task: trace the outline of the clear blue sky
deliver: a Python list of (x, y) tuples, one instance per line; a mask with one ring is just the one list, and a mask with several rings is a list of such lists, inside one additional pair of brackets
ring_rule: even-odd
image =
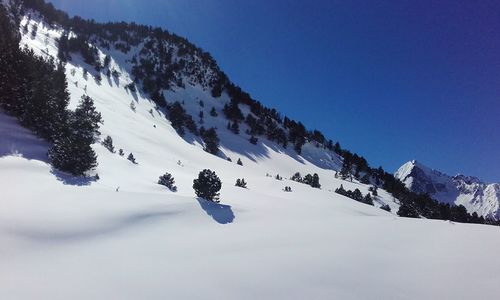
[(99, 21), (122, 20), (160, 26), (185, 37), (212, 54), (231, 79), (258, 100), (313, 128), (317, 128), (347, 148), (365, 156), (374, 167), (380, 165), (392, 172), (411, 158), (453, 175), (459, 172), (477, 176), (489, 182), (500, 182), (500, 2), (484, 0), (478, 1), (445, 0), (433, 1), (367, 1), (220, 0), (50, 0), (55, 6), (70, 13)]

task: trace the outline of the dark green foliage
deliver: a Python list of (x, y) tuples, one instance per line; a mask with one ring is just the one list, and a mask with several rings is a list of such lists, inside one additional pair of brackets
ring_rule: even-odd
[[(89, 145), (95, 142), (99, 133), (99, 123), (102, 122), (100, 113), (96, 112), (92, 99), (87, 96), (82, 96), (81, 102), (72, 115), (69, 121), (68, 128), (62, 131), (54, 141), (53, 145), (50, 149), (48, 155), (53, 166), (60, 170), (76, 175), (84, 175), (86, 171), (97, 167), (97, 158), (95, 153)], [(72, 128), (72, 130), (67, 129)]]
[(210, 109), (210, 115), (213, 117), (217, 117), (218, 115), (216, 111), (215, 107), (212, 107), (211, 111)]
[(243, 188), (247, 188), (247, 184), (243, 178), (241, 179), (237, 179), (235, 185), (235, 186)]
[(364, 184), (368, 184), (370, 183), (370, 179), (368, 174), (366, 174), (362, 177), (361, 178), (360, 182)]
[(231, 99), (230, 103), (224, 105), (223, 111), (227, 119), (231, 120), (234, 122), (244, 120), (244, 117), (239, 107), (237, 102), (235, 100)]
[(238, 158), (237, 163), (238, 165), (243, 166), (243, 164), (240, 158)]
[(251, 136), (249, 140), (250, 143), (254, 145), (256, 145), (258, 141), (258, 138), (254, 137), (256, 136)]
[(409, 203), (403, 202), (399, 208), (397, 214), (402, 217), (415, 218), (419, 218), (419, 215), (416, 209)]
[(363, 195), (360, 190), (356, 188), (354, 191), (344, 189), (343, 185), (342, 185), (334, 191), (334, 192), (347, 197), (348, 197), (355, 200), (369, 205), (373, 205), (373, 200), (370, 195), (371, 194), (368, 194), (364, 196)]
[(367, 193), (363, 198), (362, 202), (369, 205), (374, 205), (373, 202), (373, 200), (369, 193)]
[(133, 154), (134, 153), (129, 153), (128, 157), (127, 158), (128, 160), (135, 164), (137, 164), (136, 160)]
[(137, 91), (135, 83), (132, 82), (128, 84), (124, 87), (127, 89), (131, 92), (134, 93)]
[(216, 131), (213, 127), (207, 130), (203, 130), (203, 132), (201, 135), (203, 140), (205, 144), (205, 146), (204, 150), (209, 153), (216, 155), (219, 151), (219, 139)]
[(342, 184), (341, 185), (341, 186), (335, 190), (335, 194), (336, 193), (343, 195), (346, 195), (347, 193), (347, 192), (344, 188)]
[(307, 135), (307, 131), (304, 125), (300, 122), (296, 122), (285, 117), (284, 124), (285, 128), (289, 129), (288, 130), (288, 140), (294, 145), (294, 149), (299, 155), (301, 152), (302, 146), (305, 144)]
[(298, 172), (297, 172), (292, 176), (290, 178), (291, 180), (302, 183), (303, 181), (303, 180), (300, 173)]
[(172, 125), (179, 135), (184, 135), (185, 133), (184, 127), (186, 127), (190, 132), (194, 134), (198, 134), (198, 130), (196, 124), (190, 115), (188, 115), (180, 103), (177, 101), (167, 107), (168, 117)]
[[(351, 171), (351, 166), (350, 162), (346, 159), (344, 159), (342, 167), (339, 173), (339, 175), (342, 180), (346, 180), (348, 178), (352, 178), (350, 173)], [(351, 180), (352, 182), (352, 179)]]
[(120, 156), (124, 156), (124, 152), (123, 149), (119, 149), (119, 152), (118, 152)]
[(285, 186), (284, 191), (287, 192), (292, 192), (292, 190), (290, 186)]
[(166, 172), (164, 175), (160, 176), (157, 183), (166, 187), (172, 191), (175, 192), (177, 191), (177, 187), (175, 186), (175, 182), (174, 178), (170, 173)]
[(319, 178), (318, 174), (314, 173), (316, 174), (310, 175), (312, 174), (308, 174), (303, 178), (302, 182), (305, 184), (309, 185), (314, 188), (320, 188), (321, 186), (319, 182)]
[(217, 175), (212, 170), (206, 169), (199, 173), (198, 178), (193, 180), (193, 188), (197, 196), (203, 198), (207, 200), (218, 202), (219, 192), (222, 186), (221, 182)]
[(239, 134), (240, 130), (239, 131), (239, 126), (237, 122), (233, 122), (231, 126), (230, 125), (230, 130), (235, 134)]
[(88, 143), (85, 143), (79, 140), (77, 136), (68, 134), (69, 135), (64, 135), (55, 140), (52, 146), (49, 150), (48, 155), (51, 162), (54, 167), (62, 171), (70, 173), (74, 175), (84, 175), (86, 171), (95, 168), (97, 165), (97, 156)]
[(101, 144), (107, 149), (108, 149), (110, 152), (115, 153), (115, 151), (112, 138), (110, 137), (112, 136), (107, 136), (102, 142)]
[(94, 104), (93, 99), (86, 95), (83, 95), (79, 105), (75, 111), (72, 120), (77, 135), (88, 143), (90, 144), (95, 142), (98, 135), (100, 135), (99, 129), (99, 125), (102, 121), (101, 114), (96, 111)]
[[(353, 195), (350, 197), (357, 201), (362, 202), (363, 198), (363, 196), (360, 190), (356, 188), (352, 193), (351, 195)], [(349, 195), (349, 190), (348, 193)]]
[(377, 186), (372, 186), (367, 189), (371, 192), (372, 192), (373, 197), (374, 196), (378, 196), (378, 191), (376, 190), (378, 190)]
[(318, 174), (309, 174), (305, 175), (302, 179), (300, 172), (296, 172), (295, 174), (290, 177), (290, 180), (309, 185), (314, 188), (321, 188), (321, 186), (319, 182), (319, 178)]
[(154, 103), (160, 107), (165, 107), (166, 105), (166, 100), (163, 93), (158, 90), (155, 90), (151, 92), (150, 93), (151, 101), (152, 99)]
[(278, 173), (275, 177), (276, 180), (280, 180), (281, 182), (282, 178)]

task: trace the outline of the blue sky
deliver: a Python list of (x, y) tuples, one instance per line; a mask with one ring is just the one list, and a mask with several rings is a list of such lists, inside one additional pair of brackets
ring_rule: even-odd
[(382, 165), (387, 171), (394, 171), (404, 162), (413, 159), (453, 175), (459, 173), (477, 176), (489, 182), (500, 182), (500, 1), (444, 1), (367, 1), (221, 0), (50, 0), (54, 4), (72, 15), (76, 14), (99, 21), (122, 20), (159, 26), (183, 36), (212, 54), (231, 79), (258, 100), (305, 124), (312, 129), (316, 127), (345, 147), (366, 157), (373, 166)]

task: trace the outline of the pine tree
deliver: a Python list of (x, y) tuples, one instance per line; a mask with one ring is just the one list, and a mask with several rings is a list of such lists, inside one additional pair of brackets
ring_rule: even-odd
[(115, 151), (112, 138), (108, 135), (102, 142), (101, 144), (112, 153), (115, 153)]
[(417, 211), (414, 207), (414, 206), (408, 203), (404, 202), (403, 202), (399, 208), (398, 213), (397, 211), (398, 216), (412, 218), (418, 218), (419, 216), (419, 215)]
[(357, 201), (362, 202), (363, 198), (363, 196), (360, 190), (356, 188), (353, 192), (352, 194), (352, 198)]
[(205, 144), (205, 146), (204, 150), (209, 153), (216, 155), (217, 154), (219, 150), (218, 145), (219, 147), (219, 139), (216, 132), (215, 128), (211, 128), (203, 131), (202, 138)]
[(344, 180), (350, 177), (351, 167), (349, 162), (345, 159), (344, 159), (342, 167), (339, 173), (340, 178), (343, 180)]
[(193, 180), (193, 188), (197, 196), (206, 199), (206, 200), (218, 202), (219, 192), (222, 186), (221, 182), (217, 175), (212, 170), (206, 169), (199, 173), (198, 178)]
[(119, 152), (118, 152), (120, 156), (124, 156), (124, 152), (123, 149), (119, 149)]
[(237, 163), (238, 165), (243, 166), (243, 164), (240, 158), (238, 158)]
[(373, 202), (373, 201), (369, 193), (367, 193), (364, 197), (362, 202), (369, 205), (374, 205)]
[(130, 153), (127, 158), (128, 160), (135, 164), (137, 164), (136, 161), (135, 157), (134, 157), (133, 153)]
[(55, 138), (53, 146), (49, 150), (49, 159), (55, 167), (63, 171), (76, 175), (84, 175), (86, 171), (97, 167), (97, 157), (95, 153), (91, 148), (91, 144), (95, 142), (99, 133), (99, 123), (102, 123), (101, 115), (96, 110), (94, 106), (93, 101), (90, 97), (84, 95), (75, 111), (70, 117), (67, 129), (60, 132), (58, 136)]
[(231, 131), (235, 134), (239, 134), (240, 130), (239, 131), (239, 126), (237, 122), (233, 122), (233, 123), (230, 128)]
[(302, 183), (303, 181), (303, 180), (300, 173), (298, 172), (297, 172), (291, 177), (290, 178), (291, 180)]
[(256, 145), (258, 141), (258, 137), (257, 139), (256, 137), (252, 135), (249, 140), (251, 144)]
[(213, 117), (217, 117), (218, 115), (216, 111), (215, 107), (212, 107), (210, 111), (210, 115)]
[(175, 186), (175, 182), (174, 178), (170, 173), (166, 172), (164, 175), (160, 176), (158, 180), (158, 184), (165, 186), (172, 191), (175, 192), (177, 191), (177, 187)]
[(49, 150), (48, 154), (50, 161), (54, 167), (62, 171), (78, 176), (85, 175), (85, 172), (94, 168), (97, 166), (97, 157), (95, 153), (92, 149), (89, 144), (79, 139), (77, 135), (67, 134), (56, 139)]
[(79, 105), (76, 109), (73, 116), (73, 128), (77, 130), (77, 135), (84, 140), (90, 144), (95, 142), (97, 138), (100, 134), (99, 129), (99, 124), (102, 123), (102, 118), (100, 113), (96, 109), (94, 105), (93, 99), (86, 95), (83, 95)]
[(244, 179), (237, 179), (235, 185), (235, 186), (245, 188), (247, 188), (247, 184)]
[(341, 186), (335, 190), (335, 193), (337, 193), (341, 195), (346, 195), (347, 193), (342, 184), (341, 185)]
[(369, 184), (370, 182), (370, 178), (368, 174), (366, 174), (361, 178), (360, 182), (364, 184)]

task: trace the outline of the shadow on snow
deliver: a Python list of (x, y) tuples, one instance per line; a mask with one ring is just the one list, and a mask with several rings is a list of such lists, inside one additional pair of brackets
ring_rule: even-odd
[(226, 205), (206, 200), (198, 197), (197, 200), (202, 208), (207, 214), (213, 218), (213, 220), (220, 224), (227, 224), (232, 223), (235, 218), (234, 213), (230, 205)]

